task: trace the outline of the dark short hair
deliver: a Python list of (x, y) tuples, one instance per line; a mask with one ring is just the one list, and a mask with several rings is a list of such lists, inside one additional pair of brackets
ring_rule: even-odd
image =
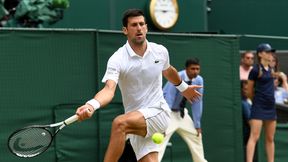
[(125, 11), (123, 15), (122, 21), (122, 25), (125, 27), (127, 27), (128, 22), (128, 18), (131, 17), (143, 16), (145, 20), (145, 17), (143, 11), (139, 9), (129, 9)]
[(191, 65), (200, 65), (200, 62), (198, 58), (189, 58), (191, 59), (187, 59), (185, 63), (185, 68), (187, 68)]

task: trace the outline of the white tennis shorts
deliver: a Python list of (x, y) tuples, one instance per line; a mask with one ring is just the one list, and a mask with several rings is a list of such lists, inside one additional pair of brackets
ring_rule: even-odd
[(152, 135), (157, 132), (161, 133), (165, 133), (165, 132), (168, 127), (170, 120), (170, 112), (171, 112), (167, 104), (167, 103), (160, 102), (160, 103), (154, 106), (149, 107), (137, 110), (142, 113), (146, 121), (147, 129), (147, 133), (145, 137), (140, 136), (132, 134), (129, 134), (128, 137), (135, 153), (138, 162), (140, 159), (151, 152), (159, 152), (159, 149), (160, 151), (159, 145), (154, 143), (151, 138)]

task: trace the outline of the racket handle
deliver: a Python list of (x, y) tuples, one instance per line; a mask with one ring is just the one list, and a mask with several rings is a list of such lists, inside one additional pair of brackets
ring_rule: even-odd
[(74, 115), (70, 117), (64, 121), (65, 125), (68, 125), (78, 120), (79, 116), (78, 115)]

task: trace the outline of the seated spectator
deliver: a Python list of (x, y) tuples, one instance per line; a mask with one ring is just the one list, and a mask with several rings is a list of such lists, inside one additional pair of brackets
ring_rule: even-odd
[(243, 121), (248, 124), (249, 118), (250, 120), (250, 115), (252, 102), (247, 96), (247, 89), (248, 81), (246, 80), (242, 80), (241, 83), (241, 96), (242, 100), (241, 100), (243, 116)]
[(253, 52), (249, 51), (247, 51), (242, 54), (241, 55), (241, 60), (239, 69), (240, 75), (240, 80), (248, 80), (248, 77), (250, 70), (251, 72), (252, 66), (254, 63), (254, 56)]
[(245, 154), (243, 155), (246, 155), (246, 146), (249, 138), (250, 130), (249, 122), (251, 109), (252, 103), (252, 102), (247, 96), (247, 89), (248, 81), (246, 80), (241, 80), (241, 101), (242, 109), (243, 127), (243, 136), (244, 152)]
[(277, 55), (275, 54), (277, 53), (272, 53), (272, 56), (270, 64), (269, 64), (271, 68), (273, 68), (275, 75), (275, 77), (278, 77), (278, 81), (280, 81), (277, 86), (279, 86), (283, 88), (287, 91), (288, 91), (287, 75), (281, 71), (280, 72), (280, 67)]
[(287, 103), (288, 95), (288, 91), (282, 87), (280, 86), (279, 86), (282, 81), (283, 83), (282, 78), (278, 77), (277, 76), (274, 80), (275, 92), (275, 102), (279, 104), (282, 104)]

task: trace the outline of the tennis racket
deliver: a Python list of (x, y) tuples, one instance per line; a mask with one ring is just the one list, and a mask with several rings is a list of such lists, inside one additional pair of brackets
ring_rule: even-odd
[[(48, 149), (57, 133), (61, 130), (66, 126), (78, 120), (78, 115), (73, 115), (65, 120), (60, 122), (48, 125), (33, 125), (19, 129), (14, 132), (9, 136), (8, 141), (8, 146), (10, 151), (15, 155), (22, 158), (29, 158), (34, 157), (44, 152)], [(57, 131), (53, 131), (51, 130), (56, 130)], [(55, 129), (50, 129), (53, 128)]]

